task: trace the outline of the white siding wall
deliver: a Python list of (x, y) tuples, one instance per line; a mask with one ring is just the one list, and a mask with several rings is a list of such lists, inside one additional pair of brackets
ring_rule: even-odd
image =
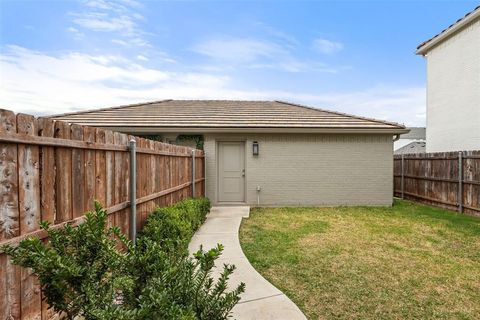
[[(331, 135), (309, 134), (205, 134), (205, 148), (207, 163), (207, 195), (213, 202), (217, 201), (217, 183), (216, 152), (217, 141), (246, 141), (246, 202), (251, 205), (257, 205), (257, 186), (261, 186), (260, 197), (260, 205), (265, 206), (361, 205), (390, 206), (392, 202), (393, 170), (393, 144), (391, 135)], [(252, 155), (252, 141), (258, 141), (260, 146), (260, 154), (257, 158)]]
[(427, 152), (435, 152), (469, 150), (480, 150), (480, 21), (477, 21), (431, 50), (427, 55)]

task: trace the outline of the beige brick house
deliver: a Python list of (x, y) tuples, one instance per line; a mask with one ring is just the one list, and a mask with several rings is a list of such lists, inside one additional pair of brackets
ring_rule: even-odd
[(155, 135), (169, 142), (175, 142), (179, 135), (196, 135), (202, 137), (206, 156), (206, 194), (216, 204), (244, 204), (264, 206), (314, 206), (361, 205), (388, 206), (392, 204), (393, 139), (400, 134), (409, 131), (404, 127), (394, 123), (370, 119), (278, 101), (165, 100), (161, 101), (61, 115), (54, 118), (71, 122), (110, 129), (138, 135)]

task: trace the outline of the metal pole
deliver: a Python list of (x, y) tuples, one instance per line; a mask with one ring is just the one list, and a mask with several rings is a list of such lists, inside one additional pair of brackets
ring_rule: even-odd
[(196, 193), (195, 192), (195, 182), (196, 172), (195, 149), (193, 149), (192, 152), (192, 198), (195, 198)]
[(404, 199), (404, 154), (402, 154), (401, 157), (401, 198)]
[(463, 213), (463, 153), (460, 151), (458, 154), (458, 202), (458, 208), (459, 212)]
[(136, 221), (136, 143), (135, 139), (131, 139), (129, 143), (130, 159), (130, 231), (130, 238), (134, 246), (136, 243), (137, 224)]

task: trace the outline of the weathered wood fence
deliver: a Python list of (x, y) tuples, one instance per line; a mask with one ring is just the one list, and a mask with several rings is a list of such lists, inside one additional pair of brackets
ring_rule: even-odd
[[(137, 229), (141, 228), (148, 214), (157, 206), (166, 206), (187, 197), (204, 195), (204, 155), (202, 151), (157, 142), (97, 128), (86, 127), (46, 118), (37, 118), (0, 109), (0, 244), (15, 244), (27, 237), (33, 236), (47, 240), (45, 232), (38, 229), (40, 221), (49, 220), (53, 226), (61, 226), (67, 223), (76, 225), (82, 222), (84, 212), (93, 208), (95, 198), (103, 204), (109, 214), (109, 224), (119, 226), (125, 234), (129, 234), (130, 197), (129, 182), (131, 173), (129, 165), (130, 159), (129, 140), (134, 139), (136, 143), (136, 181), (136, 205)], [(36, 278), (30, 271), (13, 265), (8, 257), (0, 251), (0, 319), (50, 319), (56, 316), (41, 299), (40, 287)]]
[(394, 155), (394, 196), (421, 202), (474, 215), (480, 215), (480, 151), (466, 151), (458, 152)]

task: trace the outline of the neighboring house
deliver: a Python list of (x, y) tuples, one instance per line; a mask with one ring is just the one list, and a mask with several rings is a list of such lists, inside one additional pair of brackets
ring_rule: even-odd
[(426, 134), (427, 152), (438, 152), (468, 150), (480, 150), (480, 6), (434, 37), (418, 46), (417, 53), (426, 57), (427, 65), (427, 130)]
[(395, 141), (394, 144), (394, 149), (395, 153), (401, 148), (414, 142), (423, 142), (425, 146), (426, 132), (426, 128), (424, 127), (409, 127), (410, 132), (401, 135), (399, 140)]
[(421, 153), (425, 153), (426, 151), (426, 143), (421, 141), (414, 141), (396, 150), (395, 150), (394, 154), (404, 154)]
[(402, 125), (277, 101), (268, 101), (166, 100), (162, 101), (67, 114), (53, 117), (59, 120), (105, 128), (138, 135), (153, 135), (168, 136), (170, 140), (181, 134), (203, 135), (206, 158), (206, 194), (214, 204), (243, 204), (267, 206), (360, 205), (388, 206), (392, 204), (393, 168), (393, 138), (409, 131)]

